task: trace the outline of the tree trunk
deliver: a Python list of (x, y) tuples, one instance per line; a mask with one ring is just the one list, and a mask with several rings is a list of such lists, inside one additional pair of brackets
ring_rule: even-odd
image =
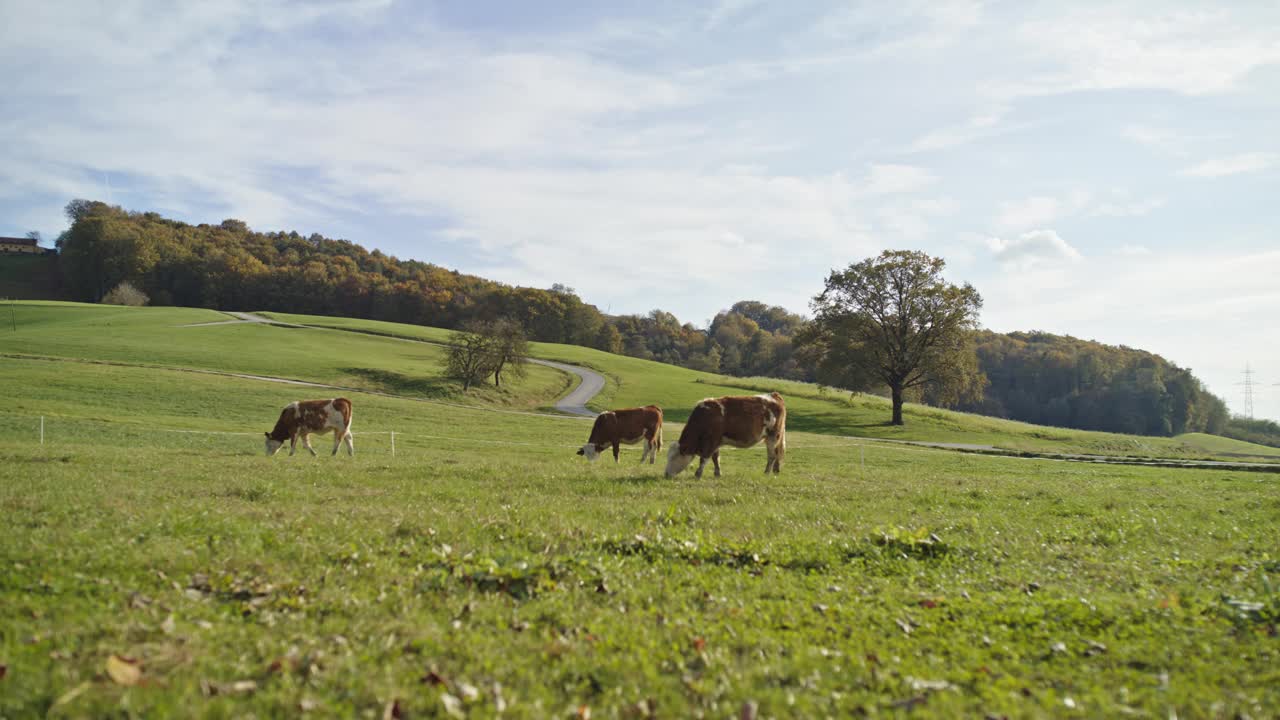
[(904, 426), (902, 411), (903, 405), (903, 388), (899, 385), (891, 385), (892, 397), (892, 425), (899, 426)]

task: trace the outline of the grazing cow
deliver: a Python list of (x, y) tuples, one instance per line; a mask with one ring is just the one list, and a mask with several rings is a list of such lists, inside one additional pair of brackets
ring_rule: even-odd
[(695, 476), (700, 478), (707, 460), (712, 460), (716, 476), (720, 477), (719, 450), (725, 444), (740, 448), (749, 448), (764, 440), (766, 444), (767, 456), (765, 471), (778, 473), (785, 451), (785, 425), (786, 411), (782, 396), (777, 391), (768, 395), (746, 396), (730, 396), (704, 399), (696, 405), (684, 427), (677, 444), (670, 448), (665, 475), (670, 478), (683, 471), (696, 455), (701, 460)]
[(294, 455), (299, 435), (303, 445), (315, 457), (315, 452), (310, 443), (309, 434), (323, 434), (333, 430), (334, 434), (333, 456), (337, 454), (342, 441), (346, 441), (349, 455), (354, 455), (353, 440), (351, 432), (352, 403), (344, 397), (327, 400), (309, 400), (292, 402), (283, 409), (273, 430), (266, 433), (265, 447), (267, 456), (277, 454), (286, 439), (290, 441), (290, 456)]
[(606, 411), (596, 417), (588, 442), (576, 452), (593, 461), (611, 445), (616, 464), (619, 454), (619, 445), (644, 442), (641, 463), (647, 458), (652, 465), (655, 461), (656, 455), (662, 444), (662, 411), (658, 406), (651, 405), (643, 407)]

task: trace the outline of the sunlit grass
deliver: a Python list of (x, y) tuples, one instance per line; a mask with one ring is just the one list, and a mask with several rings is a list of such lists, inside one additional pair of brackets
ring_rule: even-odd
[[(724, 451), (722, 477), (666, 479), (629, 447), (619, 465), (576, 457), (590, 422), (525, 413), (499, 403), (468, 409), (425, 395), (413, 400), (353, 392), (356, 457), (263, 457), (261, 437), (283, 405), (306, 389), (209, 374), (8, 355), (0, 359), (8, 393), (0, 417), (0, 634), (0, 716), (383, 716), (644, 717), (736, 716), (748, 701), (769, 716), (1265, 717), (1280, 705), (1276, 626), (1280, 619), (1280, 561), (1272, 539), (1280, 512), (1275, 474), (1108, 466), (972, 455), (842, 438), (796, 430), (813, 407), (845, 412), (836, 401), (795, 395), (787, 461), (777, 477), (762, 474), (764, 450)], [(650, 379), (676, 404), (709, 386), (651, 366), (638, 380), (622, 362), (616, 394)], [(135, 365), (164, 349), (156, 342), (86, 345), (85, 355), (116, 353)], [(299, 330), (239, 340), (247, 364)], [(319, 376), (332, 371), (320, 363), (298, 366)]]

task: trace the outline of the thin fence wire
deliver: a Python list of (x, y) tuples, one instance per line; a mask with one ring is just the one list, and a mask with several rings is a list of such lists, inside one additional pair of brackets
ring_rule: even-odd
[[(82, 418), (58, 416), (31, 416), (0, 412), (0, 432), (12, 440), (24, 436), (23, 425), (35, 433), (40, 444), (51, 443), (65, 438), (80, 441), (95, 439), (120, 439), (140, 442), (153, 433), (163, 433), (177, 436), (244, 438), (261, 436), (259, 432), (163, 427), (126, 421), (116, 421), (99, 418)], [(386, 450), (395, 457), (398, 439), (405, 450), (412, 447), (416, 441), (439, 441), (513, 447), (580, 448), (582, 443), (554, 443), (406, 432), (398, 430), (352, 430), (354, 439), (387, 437)], [(900, 452), (929, 453), (948, 452), (944, 449), (920, 446), (908, 446), (875, 439), (833, 435), (823, 437), (827, 442), (811, 437), (798, 444), (788, 442), (787, 451), (859, 449), (859, 464), (865, 468), (867, 447)], [(626, 452), (642, 452), (643, 445), (623, 446), (619, 450)], [(666, 440), (663, 448), (671, 448), (671, 440)], [(332, 437), (327, 435), (316, 435), (316, 440)], [(384, 443), (375, 443), (374, 448), (384, 447)]]

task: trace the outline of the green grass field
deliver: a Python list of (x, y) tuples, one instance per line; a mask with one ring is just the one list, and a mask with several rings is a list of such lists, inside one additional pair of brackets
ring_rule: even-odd
[[(795, 386), (786, 464), (778, 477), (762, 475), (763, 450), (725, 451), (723, 477), (665, 479), (632, 448), (618, 465), (576, 457), (591, 423), (522, 411), (548, 405), (566, 384), (530, 378), (501, 394), (406, 391), (403, 398), (354, 392), (356, 457), (327, 457), (329, 439), (315, 440), (322, 457), (263, 457), (261, 437), (283, 404), (315, 390), (178, 369), (184, 367), (348, 382), (364, 377), (349, 367), (434, 378), (433, 349), (372, 336), (251, 326), (176, 327), (223, 317), (202, 311), (40, 305), (14, 335), (0, 337), (0, 372), (9, 391), (0, 415), (0, 512), (10, 527), (0, 538), (0, 717), (274, 717), (735, 717), (752, 702), (761, 716), (1265, 717), (1280, 708), (1280, 561), (1273, 538), (1280, 508), (1276, 474), (1097, 465), (966, 454), (845, 439), (802, 429), (845, 426), (804, 417), (811, 407), (858, 413)], [(583, 354), (612, 375), (612, 402), (627, 404), (649, 382), (670, 401), (719, 393), (723, 381), (577, 349), (549, 348), (545, 353)]]

